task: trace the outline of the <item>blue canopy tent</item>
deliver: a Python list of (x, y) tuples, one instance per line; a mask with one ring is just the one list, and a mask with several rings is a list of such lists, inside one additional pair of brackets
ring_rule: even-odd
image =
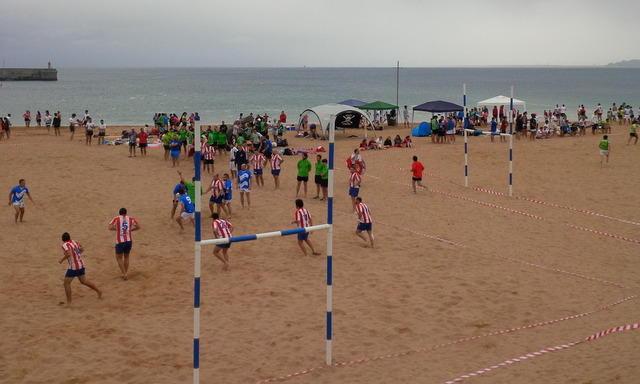
[(464, 111), (464, 107), (447, 101), (438, 100), (424, 103), (413, 107), (412, 116), (412, 123), (415, 111), (429, 112), (434, 113), (443, 113)]
[(367, 102), (355, 99), (349, 99), (336, 103), (338, 104), (345, 105), (353, 107), (360, 107), (366, 104), (367, 104)]

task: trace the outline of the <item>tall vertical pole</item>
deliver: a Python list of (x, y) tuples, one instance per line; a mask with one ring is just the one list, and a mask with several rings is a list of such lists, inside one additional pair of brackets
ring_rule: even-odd
[(467, 114), (467, 100), (466, 87), (466, 83), (463, 83), (463, 100), (464, 114), (464, 118), (466, 118)]
[(466, 129), (467, 128), (463, 128), (464, 142), (464, 179), (465, 187), (469, 187), (468, 178), (468, 135)]
[(509, 139), (509, 171), (508, 184), (509, 182), (508, 188), (509, 196), (513, 196), (513, 134), (511, 134)]
[(196, 124), (194, 136), (195, 153), (194, 154), (194, 164), (195, 176), (194, 180), (195, 192), (195, 232), (194, 269), (194, 315), (193, 352), (193, 384), (199, 384), (200, 380), (199, 369), (200, 361), (200, 286), (201, 264), (201, 166), (201, 126)]
[(509, 112), (510, 120), (510, 131), (511, 137), (510, 135), (509, 150), (509, 196), (513, 196), (513, 122), (514, 116), (513, 111), (514, 87), (512, 84), (510, 91), (511, 91), (510, 100), (510, 108)]
[[(399, 108), (399, 61), (397, 61), (396, 81), (396, 104)], [(399, 119), (399, 116), (398, 117)]]
[(327, 223), (329, 227), (327, 234), (327, 240), (326, 279), (327, 290), (326, 295), (326, 344), (325, 359), (326, 365), (332, 366), (332, 351), (333, 329), (332, 307), (333, 299), (332, 289), (333, 285), (333, 267), (332, 263), (333, 243), (333, 209), (334, 187), (334, 157), (335, 135), (335, 116), (330, 116), (329, 137), (329, 160), (327, 210)]

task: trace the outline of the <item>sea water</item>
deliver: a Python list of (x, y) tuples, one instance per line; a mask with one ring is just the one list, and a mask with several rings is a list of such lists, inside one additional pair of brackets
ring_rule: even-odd
[[(57, 82), (3, 82), (0, 88), (0, 115), (12, 113), (14, 124), (21, 125), (23, 111), (30, 110), (35, 121), (35, 110), (62, 111), (65, 121), (73, 112), (81, 116), (86, 108), (94, 118), (103, 119), (109, 124), (135, 124), (150, 123), (155, 112), (199, 112), (203, 122), (215, 122), (234, 119), (241, 111), (246, 115), (250, 112), (277, 116), (284, 109), (293, 122), (305, 108), (352, 98), (367, 101), (379, 100), (396, 104), (396, 68), (183, 68), (83, 69), (60, 68)], [(411, 106), (434, 100), (444, 100), (462, 104), (463, 82), (467, 85), (467, 106), (475, 106), (478, 101), (501, 94), (509, 97), (511, 84), (515, 87), (515, 97), (525, 101), (529, 112), (541, 112), (558, 104), (566, 104), (569, 115), (574, 115), (578, 105), (584, 104), (590, 112), (598, 102), (608, 109), (612, 102), (626, 102), (637, 108), (640, 103), (640, 69), (592, 68), (400, 68), (398, 104)], [(427, 116), (417, 115), (416, 121)]]

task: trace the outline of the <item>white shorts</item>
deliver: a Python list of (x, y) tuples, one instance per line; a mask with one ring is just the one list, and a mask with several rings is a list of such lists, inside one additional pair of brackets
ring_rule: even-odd
[(600, 155), (603, 156), (607, 156), (609, 154), (609, 150), (606, 150), (600, 149)]
[(235, 162), (229, 162), (229, 167), (231, 171), (237, 171), (237, 166)]
[(244, 192), (248, 193), (252, 192), (250, 190), (250, 188), (241, 187), (239, 188), (240, 192)]
[(180, 216), (183, 220), (193, 219), (194, 217), (194, 213), (192, 213), (182, 212)]
[(17, 202), (13, 202), (12, 204), (14, 207), (23, 208), (25, 207), (25, 205), (24, 201), (21, 201)]

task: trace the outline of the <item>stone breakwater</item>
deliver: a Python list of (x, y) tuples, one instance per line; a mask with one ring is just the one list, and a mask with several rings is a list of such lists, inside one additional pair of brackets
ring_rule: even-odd
[(51, 68), (0, 68), (0, 81), (57, 81), (57, 69)]

